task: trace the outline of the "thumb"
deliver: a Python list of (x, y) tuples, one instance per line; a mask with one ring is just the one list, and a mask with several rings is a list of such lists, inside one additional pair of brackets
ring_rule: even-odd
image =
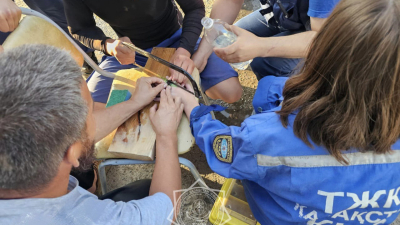
[(226, 25), (228, 26), (227, 29), (231, 31), (238, 36), (241, 34), (243, 29), (237, 26), (233, 25)]
[(155, 104), (150, 108), (150, 120), (154, 120), (153, 119), (157, 110), (158, 106), (159, 105)]
[(158, 84), (156, 87), (152, 88), (153, 95), (157, 95), (158, 94), (166, 87), (166, 83), (160, 83), (162, 84)]
[(119, 40), (125, 42), (132, 43), (129, 37), (125, 36), (118, 39)]

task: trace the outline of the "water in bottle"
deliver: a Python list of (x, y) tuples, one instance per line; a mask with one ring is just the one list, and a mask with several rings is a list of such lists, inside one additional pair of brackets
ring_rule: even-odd
[[(218, 19), (213, 19), (206, 17), (204, 17), (201, 21), (202, 24), (205, 30), (204, 31), (204, 36), (208, 42), (212, 44), (214, 47), (221, 48), (226, 47), (232, 44), (237, 40), (237, 36), (226, 28), (226, 24), (225, 22)], [(251, 62), (252, 60), (247, 61), (238, 63), (231, 63), (232, 66), (237, 69), (242, 70), (246, 69)]]

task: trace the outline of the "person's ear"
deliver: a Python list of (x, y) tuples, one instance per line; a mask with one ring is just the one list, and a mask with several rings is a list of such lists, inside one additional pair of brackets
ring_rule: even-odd
[(82, 143), (80, 142), (76, 142), (70, 146), (66, 152), (65, 156), (64, 157), (64, 161), (70, 164), (74, 167), (79, 167), (80, 163), (79, 162), (79, 158), (81, 154), (82, 147)]

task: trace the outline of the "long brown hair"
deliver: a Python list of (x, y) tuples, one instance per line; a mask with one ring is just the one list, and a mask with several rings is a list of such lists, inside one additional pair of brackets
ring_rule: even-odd
[(289, 114), (298, 111), (293, 124), (294, 133), (311, 147), (310, 139), (317, 145), (323, 146), (340, 162), (347, 163), (341, 152), (353, 148), (362, 152), (371, 151), (378, 153), (387, 153), (400, 136), (400, 0), (342, 0), (335, 9), (313, 41), (301, 71), (287, 81), (283, 91), (284, 100), (279, 114), (282, 124), (287, 128)]

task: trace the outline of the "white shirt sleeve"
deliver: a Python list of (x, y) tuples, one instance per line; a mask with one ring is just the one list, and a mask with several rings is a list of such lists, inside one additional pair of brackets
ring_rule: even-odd
[[(124, 211), (129, 209), (124, 209), (121, 213), (122, 219), (121, 217), (121, 221), (127, 222), (126, 224), (160, 225), (165, 224), (171, 224), (171, 221), (167, 219), (172, 215), (173, 209), (173, 205), (170, 199), (166, 194), (160, 192), (139, 200), (133, 200), (126, 203), (126, 207), (133, 211), (130, 212)], [(131, 223), (136, 222), (138, 223)]]

